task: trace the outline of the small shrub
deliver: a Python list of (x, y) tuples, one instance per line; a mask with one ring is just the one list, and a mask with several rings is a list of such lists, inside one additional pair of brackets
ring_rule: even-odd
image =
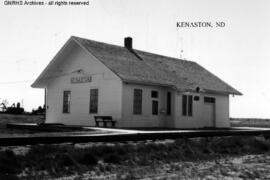
[(269, 142), (268, 142), (264, 139), (254, 139), (254, 140), (251, 144), (252, 147), (257, 149), (256, 150), (256, 151), (263, 152), (268, 151), (269, 149)]
[(110, 154), (105, 155), (104, 160), (104, 162), (116, 164), (119, 164), (120, 163), (122, 159), (121, 160), (121, 155), (114, 153)]
[(96, 165), (98, 161), (97, 157), (92, 153), (90, 152), (89, 154), (89, 152), (85, 154), (80, 158), (82, 159), (79, 159), (79, 163), (86, 165)]
[(256, 137), (232, 136), (234, 137), (226, 137), (220, 138), (216, 141), (210, 143), (210, 146), (213, 151), (217, 153), (224, 154), (231, 154), (250, 153), (255, 153), (268, 151), (270, 146), (269, 142), (268, 142), (264, 139)]
[(101, 152), (103, 154), (110, 154), (115, 152), (115, 147), (109, 146), (102, 146), (101, 149), (100, 153)]
[(16, 175), (12, 174), (6, 174), (0, 173), (0, 179), (3, 180), (19, 180), (19, 179)]
[(55, 157), (57, 164), (58, 167), (65, 166), (65, 167), (67, 166), (71, 166), (76, 164), (76, 163), (70, 155), (66, 153), (62, 154), (61, 152), (61, 154), (57, 154)]
[(11, 150), (6, 150), (5, 153), (7, 157), (15, 157), (15, 153)]
[(0, 157), (0, 173), (15, 174), (19, 172), (20, 168), (21, 167), (19, 162), (20, 162), (17, 157), (13, 152), (14, 151), (9, 150), (5, 150), (7, 151), (1, 152)]
[(125, 155), (127, 151), (127, 150), (124, 146), (116, 145), (115, 148), (115, 152), (120, 155)]
[(54, 153), (58, 153), (56, 152), (59, 151), (55, 146), (51, 145), (35, 145), (37, 146), (32, 146), (30, 150), (28, 152), (25, 157), (31, 161), (39, 162), (43, 160), (45, 158)]

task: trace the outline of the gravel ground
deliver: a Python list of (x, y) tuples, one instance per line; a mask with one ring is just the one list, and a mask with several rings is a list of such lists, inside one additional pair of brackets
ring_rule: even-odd
[(11, 137), (33, 137), (52, 136), (59, 136), (74, 135), (89, 134), (112, 133), (108, 131), (90, 130), (81, 130), (73, 131), (47, 132), (32, 131), (25, 129), (16, 129), (8, 128), (7, 129), (6, 124), (11, 123), (40, 123), (44, 120), (40, 119), (43, 117), (40, 115), (19, 115), (5, 114), (1, 114), (0, 112), (0, 138)]
[(270, 179), (270, 154), (266, 153), (267, 154), (253, 155), (247, 155), (235, 157), (230, 157), (222, 158), (218, 160), (207, 161), (189, 162), (176, 162), (163, 164), (158, 162), (149, 166), (131, 167), (133, 166), (108, 165), (110, 170), (102, 172), (99, 170), (93, 170), (83, 174), (79, 175), (66, 176), (64, 177), (54, 179), (57, 180), (90, 179), (96, 180), (111, 179), (111, 180), (124, 179), (139, 179), (148, 180), (152, 179), (157, 180), (170, 179), (168, 180), (189, 179), (226, 179), (230, 180), (241, 179)]
[(20, 179), (36, 179), (73, 180), (86, 180), (90, 179), (97, 180), (102, 180), (141, 179), (148, 180), (153, 179), (157, 180), (172, 179), (270, 179), (270, 144), (269, 140), (262, 137), (242, 137), (217, 137), (210, 140), (204, 138), (184, 139), (161, 141), (150, 141), (115, 143), (84, 143), (74, 144), (44, 145), (5, 147), (0, 147), (0, 179), (10, 179), (11, 177), (15, 180)]

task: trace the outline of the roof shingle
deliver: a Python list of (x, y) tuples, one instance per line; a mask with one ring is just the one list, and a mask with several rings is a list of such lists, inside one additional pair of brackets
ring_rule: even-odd
[(97, 58), (124, 81), (130, 82), (145, 83), (158, 84), (164, 86), (170, 86), (182, 91), (194, 91), (198, 86), (205, 91), (241, 95), (241, 93), (198, 64), (195, 62), (173, 58), (155, 54), (133, 49), (131, 50), (123, 47), (104, 43), (72, 36), (72, 38)]

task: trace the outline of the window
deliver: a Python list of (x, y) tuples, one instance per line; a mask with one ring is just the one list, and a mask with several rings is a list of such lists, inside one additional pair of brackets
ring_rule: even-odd
[(194, 101), (199, 101), (200, 99), (200, 97), (198, 96), (194, 96)]
[(188, 96), (188, 116), (192, 116), (193, 110), (193, 98), (190, 94), (190, 96)]
[(70, 113), (70, 107), (71, 95), (71, 91), (64, 91), (63, 94), (63, 113)]
[(207, 103), (215, 103), (215, 98), (211, 97), (204, 97), (204, 102)]
[(152, 115), (158, 115), (158, 101), (157, 100), (153, 100), (152, 103)]
[(166, 107), (167, 111), (167, 115), (171, 115), (171, 92), (167, 92), (167, 109)]
[(134, 93), (133, 106), (133, 113), (136, 114), (142, 114), (142, 90), (140, 89), (134, 89)]
[(193, 99), (192, 95), (183, 95), (182, 104), (182, 112), (183, 116), (192, 116), (193, 112)]
[(89, 111), (91, 114), (94, 113), (98, 113), (98, 89), (90, 89), (90, 107)]
[(151, 91), (151, 97), (154, 98), (158, 98), (158, 91)]
[(187, 95), (183, 95), (182, 100), (182, 115), (185, 116), (187, 115)]

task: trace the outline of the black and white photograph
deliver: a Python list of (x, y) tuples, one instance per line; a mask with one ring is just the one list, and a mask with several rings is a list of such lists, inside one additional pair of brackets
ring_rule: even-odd
[(227, 179), (270, 179), (270, 10), (270, 0), (146, 0), (1, 0), (0, 6), (0, 180), (39, 180), (43, 179), (58, 180), (130, 180)]

